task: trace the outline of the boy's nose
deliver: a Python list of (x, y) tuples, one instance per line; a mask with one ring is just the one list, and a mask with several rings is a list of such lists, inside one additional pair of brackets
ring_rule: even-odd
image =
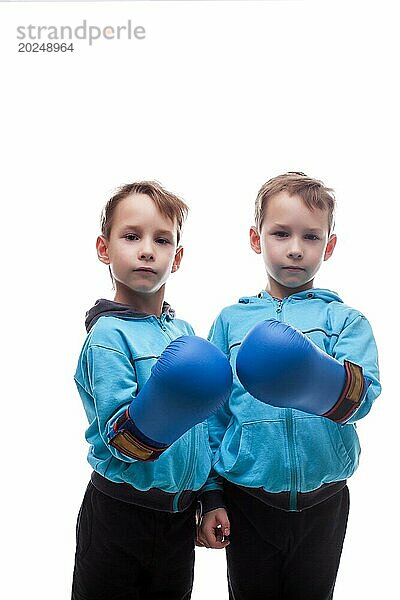
[(288, 257), (296, 259), (299, 259), (303, 257), (303, 252), (301, 248), (299, 247), (294, 247), (288, 250)]
[(151, 244), (149, 243), (141, 245), (143, 246), (139, 249), (138, 255), (140, 260), (153, 260), (154, 258), (154, 252)]
[(141, 251), (139, 254), (139, 258), (142, 260), (153, 260), (154, 258), (154, 256), (152, 252), (145, 251)]

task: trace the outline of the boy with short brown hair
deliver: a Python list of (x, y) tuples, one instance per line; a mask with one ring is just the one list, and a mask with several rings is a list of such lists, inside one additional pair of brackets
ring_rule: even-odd
[[(193, 581), (196, 507), (197, 493), (206, 480), (212, 464), (206, 423), (195, 420), (196, 425), (188, 429), (186, 415), (191, 416), (196, 407), (196, 393), (200, 388), (190, 368), (202, 362), (196, 358), (195, 346), (199, 341), (188, 322), (175, 318), (174, 310), (164, 301), (166, 280), (180, 266), (183, 250), (179, 244), (182, 225), (187, 212), (187, 204), (155, 182), (136, 182), (122, 187), (106, 204), (102, 218), (102, 232), (97, 239), (98, 260), (109, 266), (115, 290), (114, 300), (101, 299), (88, 311), (85, 322), (88, 333), (79, 358), (75, 380), (88, 420), (86, 438), (89, 444), (88, 460), (93, 470), (78, 517), (76, 554), (72, 591), (72, 600), (142, 600), (157, 599), (186, 600), (190, 599)], [(185, 392), (182, 404), (177, 401), (170, 412), (164, 410), (163, 397), (179, 398), (176, 380)], [(154, 382), (157, 376), (162, 376), (166, 390), (152, 386), (148, 395), (147, 412), (143, 408), (143, 395), (150, 380)], [(156, 428), (160, 437), (148, 435), (133, 417), (139, 410), (142, 421)], [(190, 372), (182, 372), (180, 357), (183, 344), (190, 349), (188, 364)], [(230, 367), (222, 355), (228, 374), (227, 381), (231, 380)], [(205, 398), (212, 398), (215, 390), (205, 390)], [(161, 437), (168, 425), (170, 440)], [(215, 347), (201, 339), (203, 349), (205, 344), (215, 352)], [(187, 400), (187, 414), (179, 412)], [(174, 369), (175, 379), (166, 379)], [(202, 411), (204, 404), (199, 401), (198, 411)]]

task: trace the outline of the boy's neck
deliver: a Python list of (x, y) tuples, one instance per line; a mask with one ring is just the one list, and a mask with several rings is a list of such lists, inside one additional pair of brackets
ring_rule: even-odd
[(154, 315), (160, 317), (162, 313), (162, 309), (164, 301), (165, 287), (164, 285), (158, 291), (153, 294), (140, 294), (139, 292), (135, 292), (127, 288), (120, 289), (122, 287), (117, 286), (116, 293), (114, 299), (115, 302), (131, 306), (133, 310), (150, 315)]
[(282, 300), (294, 294), (311, 289), (313, 289), (313, 281), (309, 282), (303, 286), (296, 288), (288, 288), (279, 284), (279, 283), (274, 281), (273, 283), (269, 281), (264, 289), (274, 298), (280, 300)]

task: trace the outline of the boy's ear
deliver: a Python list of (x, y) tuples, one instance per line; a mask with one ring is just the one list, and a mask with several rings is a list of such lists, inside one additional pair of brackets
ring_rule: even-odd
[(328, 260), (332, 255), (337, 241), (337, 236), (334, 234), (332, 234), (329, 239), (326, 247), (324, 257), (324, 261)]
[(97, 239), (96, 242), (96, 247), (97, 253), (99, 260), (105, 264), (109, 265), (110, 263), (110, 258), (109, 260), (107, 241), (105, 237), (100, 235)]
[(254, 226), (252, 226), (249, 233), (250, 237), (250, 245), (254, 252), (258, 253), (256, 254), (261, 254), (261, 249), (260, 236), (258, 232)]
[(173, 273), (177, 271), (179, 269), (180, 265), (183, 255), (183, 247), (181, 246), (179, 246), (176, 251), (176, 252), (173, 264), (172, 263), (171, 273)]

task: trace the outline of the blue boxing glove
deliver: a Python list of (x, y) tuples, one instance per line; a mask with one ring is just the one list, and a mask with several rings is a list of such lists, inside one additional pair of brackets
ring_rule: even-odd
[(238, 377), (245, 389), (258, 400), (277, 407), (293, 408), (309, 413), (326, 417), (338, 423), (345, 423), (360, 405), (364, 398), (371, 381), (363, 376), (362, 367), (345, 360), (343, 365), (320, 349), (300, 331), (280, 321), (269, 319), (254, 326), (244, 339), (237, 355), (236, 368)]
[(203, 421), (224, 404), (229, 396), (232, 384), (232, 371), (226, 356), (217, 348), (206, 340), (196, 336), (185, 335), (178, 338), (169, 344), (152, 368), (150, 377), (124, 414), (115, 422), (109, 441), (111, 445), (129, 457), (144, 461), (154, 461), (174, 442), (193, 426)]

